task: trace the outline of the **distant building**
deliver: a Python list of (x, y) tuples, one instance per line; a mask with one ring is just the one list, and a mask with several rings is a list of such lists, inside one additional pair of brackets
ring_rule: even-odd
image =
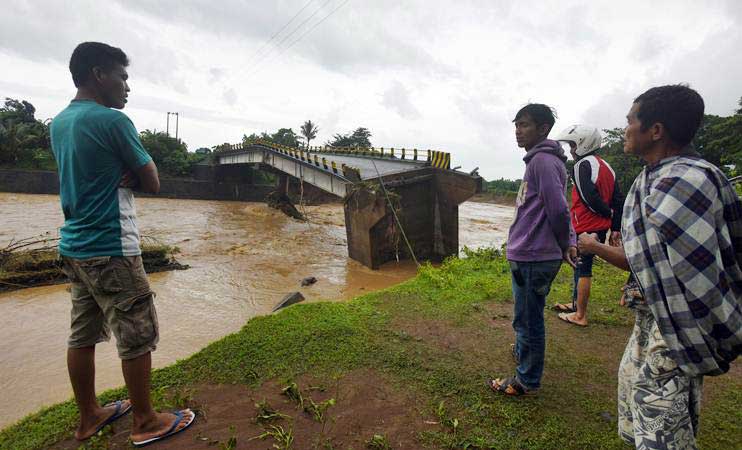
[(209, 154), (212, 152), (211, 149), (204, 147), (203, 147), (195, 150), (195, 153), (198, 154)]

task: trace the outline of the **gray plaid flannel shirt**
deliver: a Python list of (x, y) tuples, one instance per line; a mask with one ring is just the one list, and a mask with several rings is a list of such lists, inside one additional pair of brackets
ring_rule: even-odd
[(646, 167), (636, 179), (627, 195), (622, 222), (624, 249), (632, 271), (639, 282), (646, 301), (671, 352), (671, 356), (685, 374), (692, 376), (722, 374), (729, 370), (729, 365), (742, 351), (742, 314), (740, 302), (742, 294), (742, 204), (724, 174), (715, 166), (697, 157), (683, 155), (665, 159), (653, 167)]

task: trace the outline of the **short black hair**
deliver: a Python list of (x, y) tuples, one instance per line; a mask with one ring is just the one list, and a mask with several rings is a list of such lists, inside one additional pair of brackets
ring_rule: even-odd
[(525, 115), (527, 115), (533, 119), (538, 127), (546, 123), (549, 127), (549, 132), (554, 125), (557, 115), (556, 110), (548, 105), (535, 103), (529, 103), (520, 109), (513, 120), (514, 123)]
[(99, 42), (83, 42), (75, 48), (70, 59), (69, 67), (75, 86), (79, 88), (87, 82), (92, 73), (93, 67), (99, 67), (104, 70), (111, 70), (115, 64), (120, 64), (125, 67), (130, 63), (127, 56), (121, 49)]
[(677, 84), (654, 87), (648, 90), (636, 98), (633, 102), (639, 105), (637, 117), (641, 123), (641, 130), (645, 131), (655, 123), (661, 123), (667, 131), (671, 141), (682, 147), (688, 145), (694, 137), (703, 119), (705, 105), (703, 99), (697, 92), (686, 85)]

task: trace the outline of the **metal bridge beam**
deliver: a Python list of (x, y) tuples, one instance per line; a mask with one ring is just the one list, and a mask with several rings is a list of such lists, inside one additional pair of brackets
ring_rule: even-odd
[(348, 193), (348, 186), (353, 184), (322, 166), (318, 167), (314, 164), (305, 162), (279, 153), (261, 150), (248, 150), (237, 153), (218, 156), (220, 164), (262, 163), (282, 173), (296, 178), (334, 195), (342, 198)]

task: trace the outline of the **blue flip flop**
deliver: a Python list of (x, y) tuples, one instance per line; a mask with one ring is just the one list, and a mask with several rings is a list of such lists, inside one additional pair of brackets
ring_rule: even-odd
[[(132, 441), (132, 444), (136, 447), (142, 447), (167, 438), (183, 431), (190, 427), (195, 420), (196, 415), (189, 408), (184, 410), (172, 413), (176, 416), (176, 419), (170, 428), (162, 434), (153, 438), (141, 441)], [(190, 419), (183, 428), (177, 430), (177, 426), (184, 420), (184, 412), (187, 411), (193, 413)]]
[(96, 428), (95, 432), (90, 436), (87, 439), (97, 434), (107, 426), (130, 412), (132, 408), (131, 401), (124, 409), (122, 407), (124, 403), (121, 399), (117, 401), (104, 405), (104, 407), (115, 406), (116, 408), (114, 414), (112, 415)]

